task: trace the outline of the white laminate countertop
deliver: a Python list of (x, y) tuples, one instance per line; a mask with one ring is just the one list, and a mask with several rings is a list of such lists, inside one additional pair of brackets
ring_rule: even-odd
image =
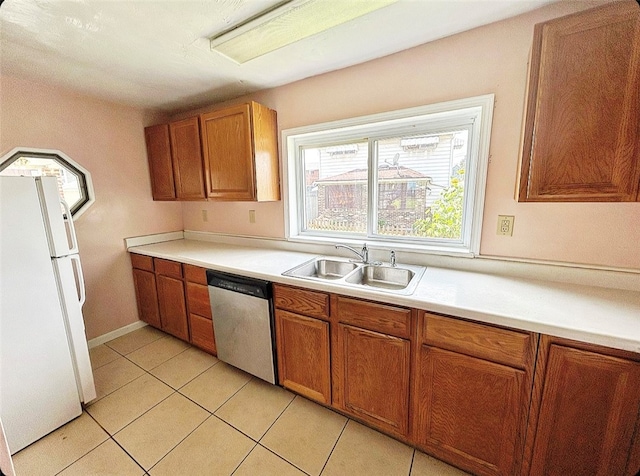
[(433, 267), (428, 267), (415, 292), (407, 297), (369, 288), (355, 288), (326, 282), (283, 276), (283, 272), (317, 256), (313, 254), (265, 248), (257, 248), (183, 239), (128, 248), (130, 252), (177, 261), (203, 267), (281, 283), (395, 304), (525, 330), (636, 352), (640, 352), (640, 292), (599, 287), (534, 280)]

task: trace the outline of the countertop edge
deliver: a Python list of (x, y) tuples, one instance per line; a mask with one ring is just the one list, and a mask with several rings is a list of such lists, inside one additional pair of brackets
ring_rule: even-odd
[[(408, 307), (520, 330), (539, 333), (633, 352), (640, 353), (640, 294), (633, 291), (601, 288), (520, 279), (438, 268), (429, 268), (436, 278), (427, 278), (426, 272), (413, 295), (400, 295), (365, 289), (360, 289), (282, 275), (284, 271), (317, 255), (307, 253), (182, 240), (130, 247), (129, 252), (170, 260), (225, 272), (234, 273), (282, 284)], [(484, 278), (493, 280), (500, 279), (521, 293), (529, 292), (532, 296), (522, 296), (523, 301), (531, 300), (531, 305), (549, 306), (547, 295), (556, 296), (570, 304), (564, 312), (559, 311), (557, 315), (532, 318), (526, 304), (520, 305), (520, 300), (514, 300), (514, 304), (528, 310), (519, 316), (497, 305), (488, 305), (470, 300), (471, 305), (455, 305), (455, 297), (446, 296), (448, 283), (435, 283), (441, 277), (452, 280), (459, 279), (473, 284)], [(580, 304), (579, 299), (591, 299), (596, 306), (612, 313), (604, 324), (595, 317), (586, 316), (578, 325), (569, 325), (575, 320), (575, 311), (589, 312)], [(236, 255), (240, 261), (257, 252), (269, 263), (260, 268), (249, 258), (251, 269), (245, 266), (228, 263), (230, 255)], [(436, 297), (426, 298), (432, 284)], [(495, 294), (498, 300), (502, 291), (498, 289)], [(485, 303), (491, 300), (481, 296)]]

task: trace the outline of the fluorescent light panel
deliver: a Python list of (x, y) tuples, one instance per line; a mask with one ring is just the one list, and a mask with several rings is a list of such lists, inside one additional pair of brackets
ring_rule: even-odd
[(211, 49), (220, 53), (241, 64), (295, 42), (349, 21), (396, 2), (398, 0), (294, 0), (250, 20), (231, 30), (210, 38)]

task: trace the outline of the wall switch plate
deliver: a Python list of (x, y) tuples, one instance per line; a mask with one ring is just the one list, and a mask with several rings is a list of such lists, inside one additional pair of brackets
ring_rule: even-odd
[(202, 219), (203, 222), (208, 222), (208, 211), (206, 209), (202, 209), (201, 211)]
[(514, 221), (515, 217), (506, 215), (499, 215), (498, 218), (497, 235), (512, 236), (513, 232)]
[(256, 220), (255, 215), (255, 210), (249, 210), (249, 223), (255, 223)]

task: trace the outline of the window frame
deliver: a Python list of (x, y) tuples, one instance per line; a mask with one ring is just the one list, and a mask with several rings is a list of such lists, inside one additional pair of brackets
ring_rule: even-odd
[(24, 147), (17, 147), (0, 157), (0, 173), (21, 157), (28, 157), (47, 158), (56, 161), (64, 167), (73, 170), (74, 174), (78, 176), (80, 189), (82, 200), (74, 205), (69, 204), (73, 221), (77, 220), (95, 201), (95, 195), (90, 172), (85, 168), (72, 159), (63, 152), (59, 150)]
[[(285, 211), (285, 229), (286, 239), (293, 242), (326, 244), (339, 242), (343, 243), (360, 244), (364, 241), (373, 246), (390, 247), (400, 250), (473, 257), (479, 254), (489, 153), (490, 137), (495, 96), (489, 94), (480, 96), (329, 122), (282, 130), (283, 158), (283, 192)], [(368, 185), (373, 185), (373, 191), (369, 193), (367, 212), (369, 217), (377, 208), (376, 158), (372, 149), (376, 140), (407, 131), (416, 132), (415, 126), (433, 126), (433, 130), (459, 126), (465, 116), (471, 121), (467, 170), (466, 170), (463, 224), (463, 236), (458, 244), (448, 239), (405, 237), (401, 239), (391, 236), (372, 234), (372, 220), (368, 219), (367, 234), (359, 236), (341, 234), (337, 232), (303, 231), (304, 221), (304, 167), (299, 152), (300, 148), (326, 145), (328, 137), (334, 144), (361, 141), (369, 141)]]

